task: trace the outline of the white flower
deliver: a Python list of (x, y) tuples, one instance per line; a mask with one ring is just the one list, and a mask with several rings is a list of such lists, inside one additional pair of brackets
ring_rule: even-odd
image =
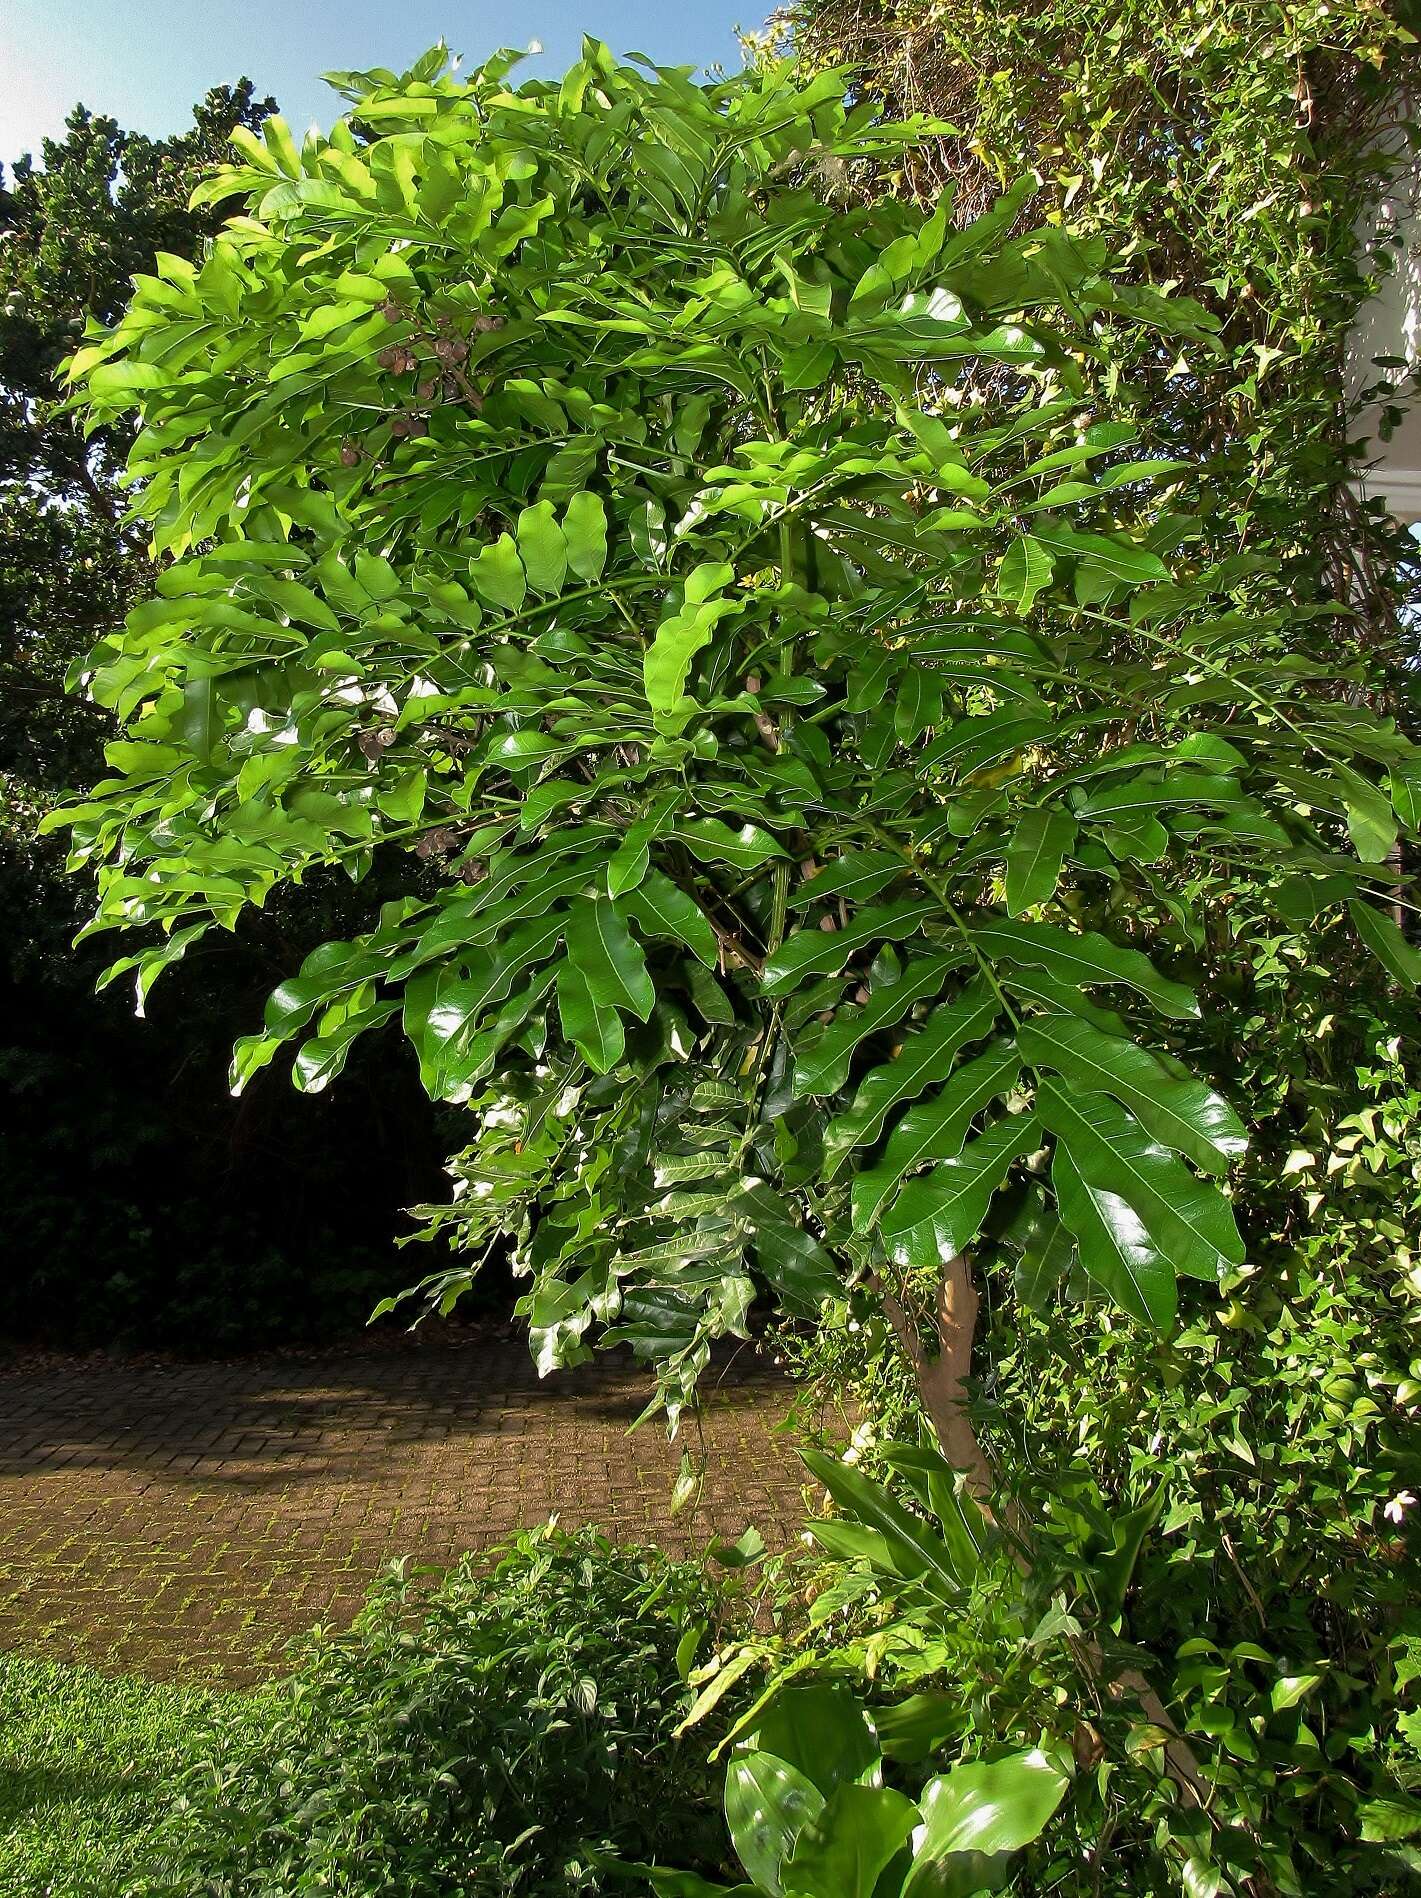
[(1402, 1490), (1384, 1508), (1384, 1516), (1395, 1525), (1403, 1524), (1405, 1510), (1416, 1505), (1417, 1497), (1408, 1490)]

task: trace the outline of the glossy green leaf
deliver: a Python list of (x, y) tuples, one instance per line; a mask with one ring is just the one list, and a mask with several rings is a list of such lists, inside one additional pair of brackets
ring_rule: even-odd
[(522, 562), (512, 536), (504, 532), (495, 542), (483, 547), (470, 568), (470, 577), (480, 596), (493, 606), (512, 612), (521, 608), (526, 597), (527, 582)]
[(1409, 989), (1421, 986), (1421, 951), (1408, 940), (1396, 922), (1373, 905), (1360, 900), (1347, 902), (1347, 912), (1359, 937), (1390, 975)]
[(853, 1230), (862, 1233), (870, 1230), (883, 1206), (904, 1176), (926, 1162), (954, 1158), (961, 1150), (972, 1121), (983, 1108), (1011, 1088), (1020, 1071), (1021, 1059), (1011, 1044), (1003, 1044), (960, 1066), (940, 1091), (909, 1110), (894, 1128), (879, 1162), (855, 1175), (852, 1188)]
[(902, 941), (918, 933), (923, 923), (941, 912), (932, 898), (865, 907), (854, 914), (844, 929), (805, 929), (792, 933), (764, 963), (762, 985), (765, 995), (776, 996), (791, 992), (810, 975), (836, 972), (854, 955), (870, 945)]
[(1044, 1124), (1058, 1137), (1079, 1175), (1094, 1189), (1115, 1194), (1136, 1212), (1151, 1242), (1180, 1274), (1216, 1281), (1221, 1266), (1241, 1264), (1246, 1254), (1228, 1200), (1215, 1188), (1195, 1178), (1181, 1162), (1151, 1138), (1126, 1110), (1107, 1095), (1067, 1090), (1049, 1076), (1038, 1088), (1038, 1105)]
[(854, 1052), (871, 1036), (894, 1026), (917, 1005), (937, 994), (950, 971), (962, 960), (949, 954), (914, 957), (895, 980), (875, 980), (863, 1005), (838, 1010), (832, 1022), (811, 1039), (800, 1037), (795, 1046), (794, 1092), (798, 1096), (820, 1096), (838, 1092), (846, 1082)]
[(788, 856), (783, 846), (756, 824), (748, 822), (735, 831), (718, 819), (702, 818), (678, 823), (669, 834), (684, 845), (700, 861), (714, 863), (725, 863), (742, 870), (753, 869), (772, 859)]
[(638, 887), (617, 898), (616, 907), (621, 914), (636, 923), (644, 934), (681, 942), (709, 968), (717, 965), (719, 948), (714, 929), (694, 899), (659, 871), (650, 871)]
[(1109, 1093), (1126, 1106), (1149, 1133), (1208, 1172), (1223, 1172), (1247, 1150), (1247, 1135), (1242, 1123), (1226, 1101), (1200, 1081), (1175, 1075), (1147, 1051), (1082, 1019), (1048, 1015), (1025, 1022), (1017, 1038), (1022, 1059), (1035, 1066), (1053, 1069), (1070, 1083), (1088, 1091)]
[(790, 1763), (815, 1783), (826, 1799), (841, 1783), (878, 1783), (880, 1757), (873, 1724), (848, 1686), (842, 1682), (825, 1681), (803, 1686), (789, 1686), (778, 1692), (759, 1720), (752, 1738), (753, 1747)]
[(1015, 540), (999, 565), (996, 582), (998, 594), (1018, 613), (1028, 612), (1041, 592), (1051, 584), (1055, 563), (1050, 550), (1037, 537), (1023, 534)]
[(903, 1794), (890, 1788), (845, 1784), (834, 1789), (821, 1812), (806, 1823), (782, 1872), (784, 1892), (804, 1894), (806, 1898), (872, 1898), (881, 1874), (920, 1820), (917, 1806)]
[(907, 1267), (936, 1268), (964, 1251), (977, 1236), (995, 1195), (1014, 1162), (1040, 1144), (1040, 1129), (1032, 1115), (1009, 1115), (988, 1127), (960, 1152), (904, 1186), (879, 1222), (883, 1243), (894, 1262)]
[(1174, 1323), (1178, 1299), (1175, 1269), (1131, 1204), (1117, 1193), (1086, 1183), (1073, 1161), (1069, 1147), (1060, 1144), (1053, 1155), (1052, 1178), (1062, 1225), (1075, 1238), (1083, 1270), (1131, 1317), (1167, 1332)]
[(601, 577), (608, 555), (607, 519), (605, 507), (600, 496), (588, 490), (584, 490), (571, 497), (561, 524), (566, 543), (568, 567), (584, 582), (593, 583)]
[(855, 1146), (872, 1145), (882, 1136), (887, 1118), (895, 1108), (948, 1077), (962, 1047), (989, 1034), (1000, 1012), (1000, 1001), (980, 979), (969, 986), (958, 998), (934, 1009), (923, 1027), (907, 1037), (894, 1058), (871, 1072), (861, 1083), (849, 1108), (832, 1120), (825, 1134), (825, 1172), (829, 1175)]
[(953, 1564), (950, 1548), (927, 1524), (896, 1500), (884, 1486), (848, 1464), (817, 1450), (800, 1450), (807, 1468), (850, 1519), (881, 1536), (893, 1556), (895, 1575), (929, 1581), (941, 1598), (950, 1602), (961, 1597), (965, 1579)]
[(561, 591), (568, 566), (567, 542), (549, 501), (542, 500), (520, 512), (517, 525), (517, 546), (528, 584), (534, 591), (544, 595), (555, 595)]
[(915, 1850), (913, 1871), (904, 1886), (904, 1898), (924, 1898), (933, 1891), (933, 1867), (956, 1854), (975, 1851), (987, 1854), (1018, 1851), (1041, 1835), (1063, 1801), (1071, 1779), (1058, 1761), (1038, 1748), (1014, 1753), (995, 1760), (962, 1764), (928, 1782), (920, 1801), (925, 1826)]
[(790, 896), (790, 907), (802, 907), (818, 900), (837, 898), (849, 903), (860, 903), (877, 894), (904, 872), (907, 866), (902, 858), (884, 850), (855, 850), (846, 853), (820, 869)]
[(655, 1004), (655, 991), (642, 951), (630, 934), (618, 908), (610, 900), (595, 898), (575, 901), (568, 913), (565, 936), (569, 958), (587, 983), (598, 1002), (631, 1013), (643, 1021), (648, 1019)]
[(1198, 1003), (1190, 988), (1161, 976), (1147, 957), (1137, 950), (1121, 947), (1097, 932), (1075, 933), (1043, 923), (988, 922), (974, 930), (974, 939), (983, 952), (1010, 964), (1018, 963), (1042, 968), (1054, 980), (1074, 987), (1119, 984), (1142, 994), (1166, 1015), (1180, 1020), (1198, 1015)]
[(783, 1891), (781, 1870), (804, 1826), (822, 1810), (825, 1798), (804, 1774), (771, 1754), (758, 1752), (732, 1759), (726, 1772), (725, 1797), (726, 1822), (736, 1853), (758, 1890), (777, 1896)]

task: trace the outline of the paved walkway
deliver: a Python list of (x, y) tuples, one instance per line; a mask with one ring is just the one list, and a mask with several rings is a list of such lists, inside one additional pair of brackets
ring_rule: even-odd
[(318, 1620), (349, 1620), (370, 1577), (397, 1554), (442, 1565), (557, 1513), (567, 1526), (594, 1521), (616, 1535), (686, 1552), (755, 1524), (773, 1547), (799, 1530), (801, 1465), (773, 1428), (788, 1407), (788, 1389), (745, 1355), (713, 1377), (704, 1430), (706, 1478), (700, 1506), (672, 1520), (668, 1504), (680, 1454), (655, 1423), (626, 1436), (649, 1391), (646, 1375), (600, 1364), (538, 1380), (522, 1343), (475, 1341), (356, 1355), (287, 1356), (199, 1365), (73, 1361), (0, 1371), (0, 1644), (162, 1677), (186, 1676), (236, 1684), (274, 1671), (286, 1640)]

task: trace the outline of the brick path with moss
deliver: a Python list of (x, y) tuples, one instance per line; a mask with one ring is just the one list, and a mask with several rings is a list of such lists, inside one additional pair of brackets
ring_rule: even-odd
[(789, 1389), (745, 1354), (710, 1374), (703, 1428), (685, 1439), (706, 1456), (701, 1502), (673, 1519), (669, 1505), (680, 1453), (655, 1422), (627, 1436), (650, 1391), (646, 1374), (602, 1363), (538, 1380), (522, 1343), (480, 1340), (356, 1354), (287, 1355), (214, 1364), (45, 1361), (0, 1370), (0, 1646), (154, 1676), (239, 1684), (278, 1670), (286, 1641), (316, 1621), (348, 1621), (370, 1577), (400, 1554), (440, 1566), (551, 1516), (686, 1553), (755, 1524), (773, 1548), (800, 1528), (802, 1467), (777, 1425), (788, 1408)]

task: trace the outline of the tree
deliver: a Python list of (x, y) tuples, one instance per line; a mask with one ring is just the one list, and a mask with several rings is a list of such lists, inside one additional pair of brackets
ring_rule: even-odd
[[(509, 88), (507, 55), (456, 81), (436, 48), (407, 73), (337, 74), (352, 111), (298, 151), (279, 119), (235, 138), (243, 162), (199, 186), (199, 202), (245, 201), (198, 266), (163, 259), (113, 330), (92, 326), (69, 371), (92, 426), (139, 414), (130, 468), (161, 571), (157, 590), (82, 668), (88, 693), (124, 723), (107, 779), (67, 812), (75, 864), (98, 866), (97, 928), (159, 932), (126, 960), (146, 984), (200, 940), (330, 863), (364, 875), (404, 850), (405, 887), (358, 936), (321, 945), (269, 999), (264, 1029), (237, 1044), (234, 1087), (292, 1048), (298, 1087), (325, 1089), (361, 1036), (401, 1020), (431, 1096), (466, 1106), (474, 1132), (436, 1225), (472, 1255), (426, 1288), (446, 1305), (509, 1242), (540, 1368), (623, 1342), (654, 1365), (674, 1419), (719, 1335), (743, 1334), (756, 1295), (809, 1320), (866, 1300), (898, 1328), (946, 1458), (1032, 1570), (1035, 1525), (1013, 1521), (965, 1404), (984, 1258), (1015, 1256), (1034, 1287), (1103, 1295), (1138, 1325), (1169, 1334), (1188, 1283), (1228, 1288), (1247, 1261), (1226, 1181), (1247, 1140), (1239, 1109), (1186, 1065), (1201, 1006), (1177, 889), (1207, 859), (1269, 904), (1301, 886), (1409, 982), (1416, 952), (1390, 919), (1392, 842), (1415, 818), (1417, 755), (1392, 724), (1339, 691), (1327, 655), (1338, 612), (1247, 611), (1241, 573), (1178, 503), (1178, 459), (1135, 455), (1132, 391), (1091, 410), (1102, 337), (1123, 321), (1207, 351), (1215, 328), (1200, 306), (1137, 282), (1104, 242), (1046, 224), (1014, 236), (1030, 181), (969, 224), (858, 191), (863, 172), (914, 149), (933, 128), (846, 104), (841, 76), (803, 80), (781, 64), (702, 88), (678, 71), (620, 68), (595, 42), (561, 83)], [(1152, 1692), (1092, 1637), (1079, 1651), (1086, 1681), (1123, 1683), (1157, 1721), (1171, 1777), (1202, 1800), (1197, 1766)]]

